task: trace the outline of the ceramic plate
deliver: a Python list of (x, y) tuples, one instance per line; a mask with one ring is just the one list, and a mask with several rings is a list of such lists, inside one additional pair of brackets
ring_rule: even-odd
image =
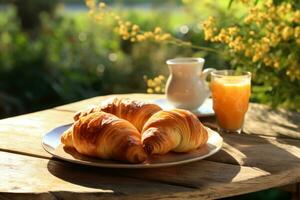
[(177, 165), (191, 162), (203, 159), (214, 154), (221, 149), (223, 141), (222, 137), (216, 132), (208, 128), (207, 129), (209, 133), (209, 138), (207, 144), (200, 148), (194, 151), (187, 153), (170, 153), (163, 155), (159, 156), (157, 155), (149, 157), (148, 160), (143, 163), (139, 164), (133, 164), (121, 163), (116, 161), (110, 160), (103, 160), (86, 156), (80, 154), (74, 149), (68, 149), (64, 148), (60, 141), (60, 137), (64, 131), (68, 129), (72, 125), (68, 125), (60, 126), (47, 133), (43, 138), (42, 145), (44, 149), (55, 157), (64, 160), (71, 162), (76, 163), (87, 165), (100, 167), (115, 168), (146, 168), (163, 167)]
[[(212, 116), (215, 114), (213, 109), (213, 105), (212, 100), (211, 98), (207, 98), (201, 106), (197, 109), (193, 111), (190, 111), (199, 117), (203, 117)], [(165, 99), (157, 99), (152, 102), (160, 106), (162, 109), (167, 110), (175, 108), (175, 107), (168, 102), (167, 99), (163, 98)]]

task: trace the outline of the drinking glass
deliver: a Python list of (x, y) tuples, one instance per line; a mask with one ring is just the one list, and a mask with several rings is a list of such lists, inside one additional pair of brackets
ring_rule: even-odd
[(215, 112), (217, 120), (218, 125), (220, 132), (231, 133), (241, 133), (243, 127), (245, 115), (248, 109), (249, 100), (251, 92), (251, 72), (243, 72), (232, 70), (219, 70), (211, 73), (211, 87), (213, 103), (213, 108)]

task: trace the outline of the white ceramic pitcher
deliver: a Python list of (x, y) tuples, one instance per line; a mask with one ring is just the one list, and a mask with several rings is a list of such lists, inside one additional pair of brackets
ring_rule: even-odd
[(166, 86), (166, 97), (169, 102), (177, 108), (181, 108), (193, 111), (199, 108), (210, 94), (210, 91), (206, 80), (207, 76), (210, 72), (216, 70), (212, 68), (208, 68), (202, 71), (205, 60), (202, 58), (174, 58), (176, 59), (171, 59), (166, 62), (168, 65), (170, 71), (170, 75), (167, 81)]

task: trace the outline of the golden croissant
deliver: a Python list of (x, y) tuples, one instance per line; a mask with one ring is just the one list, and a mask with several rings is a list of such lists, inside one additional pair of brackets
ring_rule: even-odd
[(152, 154), (164, 154), (170, 151), (179, 152), (188, 152), (196, 149), (203, 145), (207, 142), (208, 138), (208, 132), (202, 124), (195, 115), (188, 111), (180, 109), (174, 109), (169, 111), (160, 111), (154, 114), (146, 123), (143, 128), (142, 133), (142, 142), (145, 149), (147, 153)]
[(74, 120), (78, 120), (79, 117), (87, 115), (87, 114), (99, 111), (102, 111), (113, 114), (120, 118), (124, 119), (130, 122), (140, 131), (141, 131), (144, 125), (149, 118), (155, 113), (161, 110), (162, 110), (158, 105), (141, 101), (129, 99), (127, 98), (114, 98), (107, 102), (101, 106), (96, 106), (89, 109), (77, 112), (74, 117)]
[(74, 147), (79, 153), (90, 156), (97, 157), (104, 159), (111, 159), (133, 163), (141, 163), (147, 159), (147, 155), (142, 146), (139, 131), (129, 122), (119, 118), (111, 114), (103, 112), (95, 112), (79, 118), (70, 129), (64, 132), (61, 138), (61, 142), (67, 147)]

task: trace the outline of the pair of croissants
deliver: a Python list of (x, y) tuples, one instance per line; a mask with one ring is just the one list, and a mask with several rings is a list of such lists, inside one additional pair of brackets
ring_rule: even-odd
[(96, 106), (89, 109), (77, 112), (74, 117), (74, 125), (62, 134), (61, 138), (61, 142), (67, 147), (75, 148), (79, 153), (90, 156), (97, 157), (103, 159), (112, 159), (125, 162), (134, 163), (142, 163), (147, 159), (148, 155), (155, 154), (164, 154), (170, 151), (179, 152), (188, 152), (196, 149), (205, 144), (208, 139), (208, 132), (195, 115), (188, 111), (180, 109), (174, 109), (169, 111), (165, 111), (155, 104), (123, 98), (115, 98), (101, 106)]

